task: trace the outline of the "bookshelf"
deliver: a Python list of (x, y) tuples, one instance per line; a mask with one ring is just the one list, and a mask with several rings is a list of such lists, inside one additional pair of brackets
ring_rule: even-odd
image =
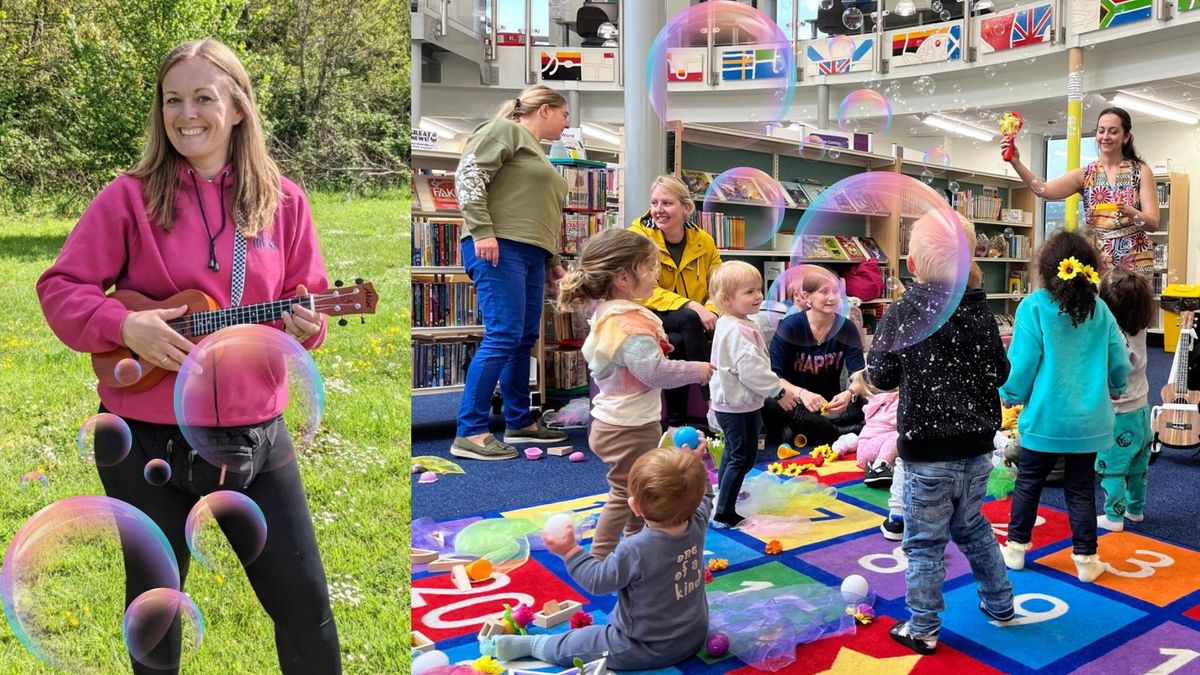
[(1156, 271), (1150, 276), (1156, 304), (1154, 322), (1148, 330), (1149, 333), (1163, 335), (1162, 312), (1157, 307), (1161, 295), (1167, 284), (1186, 282), (1189, 210), (1189, 176), (1183, 173), (1172, 172), (1154, 174), (1160, 212), (1160, 221), (1157, 231), (1148, 233), (1156, 248), (1155, 257)]

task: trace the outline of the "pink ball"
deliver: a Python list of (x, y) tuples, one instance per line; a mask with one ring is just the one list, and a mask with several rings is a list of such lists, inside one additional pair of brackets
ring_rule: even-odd
[(580, 451), (576, 451), (569, 455), (569, 461), (574, 462), (581, 462), (585, 461), (585, 457), (584, 453)]
[(727, 655), (730, 645), (730, 640), (725, 634), (717, 632), (708, 637), (706, 645), (706, 651), (711, 658), (721, 658)]

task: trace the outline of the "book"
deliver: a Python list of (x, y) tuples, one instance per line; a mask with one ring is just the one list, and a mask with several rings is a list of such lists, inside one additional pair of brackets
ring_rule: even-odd
[(814, 202), (825, 189), (825, 186), (813, 183), (803, 183), (801, 185), (810, 202)]
[(806, 208), (810, 205), (810, 200), (799, 183), (790, 181), (782, 181), (780, 184), (796, 208)]
[(459, 207), (456, 195), (454, 176), (436, 177), (427, 177), (427, 183), (434, 210), (441, 211), (457, 211)]
[(837, 190), (833, 195), (833, 204), (837, 210), (845, 212), (854, 212), (859, 210), (844, 190)]
[(810, 235), (802, 235), (800, 245), (800, 258), (804, 260), (826, 260), (833, 259), (833, 255), (824, 242), (822, 237)]
[(867, 260), (870, 256), (867, 252), (862, 249), (852, 236), (838, 235), (836, 238), (838, 243), (845, 252), (849, 260), (859, 262)]
[(888, 258), (876, 240), (869, 236), (863, 236), (859, 237), (855, 237), (856, 242), (860, 244), (861, 248), (872, 257), (881, 263), (885, 264), (888, 262)]
[(839, 260), (848, 260), (849, 258), (846, 252), (842, 249), (837, 240), (837, 237), (830, 235), (824, 235), (820, 237), (823, 246), (829, 251), (830, 259)]
[(697, 196), (702, 196), (706, 194), (712, 182), (712, 175), (705, 172), (690, 170), (681, 170), (681, 178), (687, 187), (690, 193)]
[(762, 190), (753, 179), (746, 177), (738, 177), (733, 180), (733, 184), (737, 192), (739, 199), (747, 201), (764, 201)]

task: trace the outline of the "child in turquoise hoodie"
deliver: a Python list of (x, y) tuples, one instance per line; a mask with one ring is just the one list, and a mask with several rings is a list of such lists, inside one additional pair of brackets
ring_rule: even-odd
[(1062, 231), (1049, 238), (1038, 255), (1038, 269), (1043, 286), (1022, 301), (1018, 309), (1009, 355), (1012, 371), (999, 393), (1006, 405), (1025, 404), (1018, 423), (1022, 450), (1012, 501), (1008, 539), (1003, 551), (1006, 564), (1012, 570), (1023, 569), (1042, 489), (1059, 456), (1065, 459), (1065, 494), (1072, 533), (1074, 559), (1080, 581), (1092, 582), (1105, 570), (1097, 554), (1097, 526), (1095, 514), (1095, 463), (1097, 451), (1110, 445), (1114, 422), (1112, 399), (1125, 391), (1131, 366), (1120, 329), (1105, 303), (1097, 302), (1099, 257), (1093, 245), (1077, 233)]

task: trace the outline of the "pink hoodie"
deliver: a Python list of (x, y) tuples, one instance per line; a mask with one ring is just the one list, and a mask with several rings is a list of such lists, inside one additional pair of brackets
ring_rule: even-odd
[(868, 463), (880, 459), (886, 461), (890, 466), (894, 465), (897, 454), (897, 442), (898, 438), (897, 417), (899, 402), (898, 391), (878, 393), (872, 396), (864, 407), (865, 424), (859, 436), (857, 451), (857, 463), (859, 467), (865, 469)]
[[(55, 263), (40, 277), (36, 289), (50, 329), (70, 348), (85, 353), (106, 352), (121, 346), (121, 324), (130, 311), (117, 301), (105, 298), (106, 290), (130, 289), (159, 301), (186, 289), (199, 289), (214, 299), (222, 309), (230, 306), (234, 226), (230, 208), (234, 186), (231, 165), (209, 182), (183, 162), (180, 169), (180, 185), (175, 201), (176, 220), (169, 234), (147, 218), (140, 179), (122, 175), (104, 188), (88, 207), (66, 241)], [(272, 227), (246, 244), (246, 276), (241, 306), (294, 296), (297, 285), (304, 284), (313, 295), (327, 290), (328, 283), (307, 199), (295, 183), (281, 177), (282, 198)], [(219, 415), (191, 420), (197, 424), (229, 427), (256, 424), (280, 414), (287, 404), (287, 382), (257, 377), (252, 373), (235, 373), (218, 382), (217, 396), (223, 402)], [(111, 412), (125, 418), (160, 424), (176, 424), (173, 402), (176, 373), (170, 373), (158, 385), (142, 393), (130, 393), (101, 385), (97, 389), (103, 405)], [(221, 228), (220, 190), (224, 181), (226, 225), (215, 241), (219, 272), (209, 270), (209, 242), (193, 182), (193, 176), (213, 235)], [(324, 340), (325, 326), (303, 345), (312, 350)], [(270, 324), (282, 330), (282, 322)]]

